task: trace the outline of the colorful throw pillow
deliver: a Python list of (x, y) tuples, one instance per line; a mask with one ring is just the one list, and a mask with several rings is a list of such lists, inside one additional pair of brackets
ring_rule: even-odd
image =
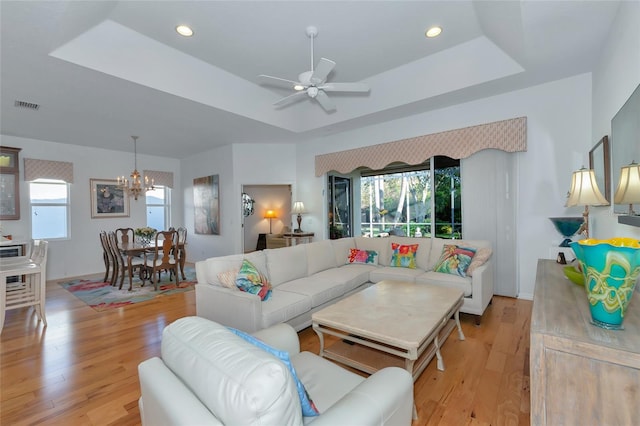
[(286, 365), (293, 377), (300, 400), (303, 416), (309, 417), (318, 416), (319, 412), (310, 397), (303, 384), (299, 379), (290, 359), (288, 352), (276, 349), (270, 346), (253, 336), (239, 330), (229, 327), (229, 330), (233, 332), (233, 333), (259, 348), (275, 356)]
[(378, 253), (373, 250), (360, 250), (352, 247), (349, 251), (346, 262), (348, 264), (352, 264), (356, 263), (363, 264), (367, 264), (378, 265)]
[(415, 259), (419, 244), (405, 245), (401, 245), (397, 243), (391, 243), (392, 253), (391, 261), (390, 262), (390, 266), (397, 267), (402, 267), (414, 269), (416, 268), (416, 263)]
[(475, 269), (483, 264), (490, 258), (492, 254), (492, 248), (483, 247), (478, 249), (473, 257), (471, 262), (466, 272), (467, 276), (472, 276)]
[(235, 284), (241, 290), (249, 293), (258, 295), (261, 299), (263, 301), (267, 300), (271, 294), (271, 286), (267, 278), (261, 273), (257, 269), (250, 261), (244, 259), (241, 267), (236, 277)]
[(221, 272), (218, 274), (218, 278), (224, 287), (231, 289), (237, 289), (236, 282), (236, 278), (239, 272), (239, 268), (235, 268), (227, 271)]
[(477, 249), (465, 247), (460, 247), (456, 245), (444, 245), (440, 258), (434, 267), (433, 271), (466, 277), (466, 273)]

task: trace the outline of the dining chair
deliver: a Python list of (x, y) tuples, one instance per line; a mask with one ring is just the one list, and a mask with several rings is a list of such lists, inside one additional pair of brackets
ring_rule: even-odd
[[(186, 277), (184, 271), (184, 266), (186, 259), (186, 251), (185, 247), (187, 235), (187, 229), (184, 227), (177, 227), (179, 228), (170, 227), (168, 231), (176, 231), (177, 233), (176, 246), (172, 249), (173, 253), (172, 254), (178, 259), (179, 269), (182, 275), (182, 279), (186, 281)], [(173, 272), (172, 270), (169, 270), (170, 278), (171, 279)]]
[(158, 283), (160, 280), (160, 274), (162, 270), (169, 270), (171, 279), (172, 275), (176, 277), (176, 287), (179, 283), (179, 277), (178, 272), (179, 264), (179, 260), (176, 254), (175, 248), (178, 242), (177, 231), (174, 230), (158, 231), (155, 237), (155, 244), (150, 252), (145, 258), (145, 265), (150, 277), (151, 282), (154, 283), (154, 287), (157, 292), (158, 288)]
[(135, 242), (135, 236), (134, 229), (132, 228), (117, 228), (115, 231), (119, 244), (125, 244), (131, 242), (131, 243)]
[(177, 246), (176, 246), (178, 254), (179, 263), (180, 271), (182, 275), (182, 279), (186, 281), (186, 277), (184, 272), (184, 268), (186, 261), (186, 256), (187, 256), (186, 252), (187, 230), (185, 227), (178, 227), (177, 230)]
[(118, 244), (118, 240), (115, 232), (108, 232), (108, 241), (115, 259), (116, 268), (117, 274), (113, 275), (117, 278), (113, 281), (112, 286), (116, 283), (119, 277), (119, 289), (122, 289), (125, 274), (128, 274), (129, 280), (129, 291), (133, 290), (132, 289), (133, 270), (138, 269), (141, 280), (143, 277), (142, 269), (144, 268), (144, 259), (139, 257), (124, 256), (120, 250)]
[[(0, 259), (0, 299), (0, 333), (2, 330), (7, 310), (33, 306), (37, 315), (45, 327), (47, 325), (45, 313), (46, 287), (46, 268), (48, 249), (48, 242), (44, 240), (34, 240), (30, 258), (21, 262), (10, 261), (5, 262)], [(7, 277), (17, 276), (25, 277), (17, 282), (7, 283)]]
[(103, 281), (105, 282), (109, 282), (113, 285), (117, 267), (114, 255), (109, 245), (107, 233), (106, 231), (101, 231), (99, 234), (101, 245), (103, 249), (103, 258), (105, 265), (105, 275)]

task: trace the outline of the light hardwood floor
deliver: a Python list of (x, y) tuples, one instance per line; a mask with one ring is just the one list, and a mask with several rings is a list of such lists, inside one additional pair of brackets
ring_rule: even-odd
[[(181, 317), (195, 314), (195, 291), (163, 297), (146, 303), (100, 312), (95, 311), (60, 287), (56, 282), (48, 282), (46, 310), (48, 326), (44, 329), (31, 308), (8, 311), (0, 340), (0, 425), (54, 424), (75, 425), (139, 425), (140, 421), (137, 403), (140, 393), (136, 366), (147, 358), (159, 355), (161, 332), (166, 325)], [(455, 331), (441, 349), (446, 368), (444, 372), (437, 371), (434, 360), (415, 383), (415, 396), (419, 419), (411, 425), (529, 425), (529, 330), (532, 302), (501, 297), (495, 297), (478, 328), (471, 316), (461, 315), (466, 341), (458, 341)], [(318, 353), (318, 338), (309, 327), (300, 333), (302, 349)]]

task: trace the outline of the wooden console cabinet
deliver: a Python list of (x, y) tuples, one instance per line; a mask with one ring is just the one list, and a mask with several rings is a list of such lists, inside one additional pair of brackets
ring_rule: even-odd
[(538, 264), (530, 333), (531, 425), (640, 425), (640, 296), (637, 289), (630, 303), (624, 323), (625, 330), (617, 331), (606, 330), (592, 325), (585, 288), (574, 284), (564, 277), (562, 266), (551, 260), (539, 260)]

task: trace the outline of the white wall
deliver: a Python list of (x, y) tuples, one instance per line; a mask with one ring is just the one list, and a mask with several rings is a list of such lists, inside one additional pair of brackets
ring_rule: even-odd
[[(237, 144), (219, 147), (183, 160), (182, 173), (184, 207), (183, 212), (189, 235), (188, 259), (193, 262), (212, 257), (242, 252), (243, 239), (241, 199), (242, 185), (290, 185), (295, 189), (295, 144)], [(196, 235), (193, 231), (193, 178), (216, 174), (220, 176), (220, 218), (221, 222), (220, 235)]]
[[(24, 158), (30, 158), (72, 162), (74, 166), (74, 181), (70, 189), (71, 210), (70, 215), (70, 238), (65, 240), (52, 240), (49, 245), (47, 279), (56, 279), (104, 271), (99, 235), (100, 230), (114, 230), (119, 227), (138, 227), (146, 225), (146, 213), (144, 196), (135, 201), (131, 198), (130, 217), (92, 219), (90, 201), (90, 178), (114, 179), (119, 175), (129, 175), (133, 169), (134, 163), (133, 152), (129, 153), (104, 149), (92, 148), (4, 135), (0, 135), (0, 143), (4, 146), (23, 148), (20, 154), (20, 192), (21, 214), (20, 220), (2, 220), (3, 233), (12, 234), (15, 240), (31, 240), (28, 183), (24, 182)], [(138, 168), (174, 172), (174, 187), (181, 188), (179, 160), (167, 158), (138, 154)], [(172, 209), (172, 223), (175, 227), (182, 225), (182, 199), (179, 188), (174, 193)]]
[[(616, 20), (612, 26), (612, 30), (602, 54), (598, 62), (598, 66), (593, 73), (593, 113), (592, 126), (593, 132), (592, 145), (604, 135), (611, 135), (611, 120), (626, 101), (633, 91), (640, 83), (640, 2), (625, 1), (621, 3)], [(591, 227), (591, 233), (593, 237), (602, 239), (617, 236), (626, 236), (640, 239), (640, 228), (619, 224), (612, 207), (595, 207), (590, 209)], [(611, 147), (615, 145), (616, 141), (611, 139)], [(617, 182), (612, 182), (614, 189)]]
[(565, 195), (570, 183), (571, 172), (586, 163), (588, 156), (587, 141), (591, 141), (591, 79), (589, 73), (570, 78), (405, 118), (317, 139), (309, 143), (299, 145), (297, 149), (298, 192), (310, 212), (305, 217), (308, 221), (306, 228), (326, 238), (324, 222), (324, 178), (314, 176), (314, 159), (315, 155), (433, 133), (522, 116), (527, 116), (528, 151), (517, 153), (519, 192), (516, 235), (517, 241), (518, 282), (519, 297), (532, 298), (537, 258), (548, 257), (549, 247), (559, 238), (548, 217), (580, 214), (564, 208)]

